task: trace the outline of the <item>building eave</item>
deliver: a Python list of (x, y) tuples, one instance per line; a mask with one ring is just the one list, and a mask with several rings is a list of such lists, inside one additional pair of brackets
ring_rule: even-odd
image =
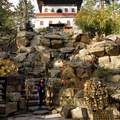
[(76, 13), (61, 13), (63, 14), (59, 13), (36, 13), (35, 16), (35, 18), (66, 18), (64, 17), (68, 18), (72, 18), (75, 17)]

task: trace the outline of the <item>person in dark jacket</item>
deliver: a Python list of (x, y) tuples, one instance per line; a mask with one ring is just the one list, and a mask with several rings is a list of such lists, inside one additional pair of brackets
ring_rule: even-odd
[(39, 109), (41, 109), (43, 102), (43, 101), (45, 94), (45, 83), (43, 82), (45, 82), (44, 78), (41, 78), (38, 84), (37, 92), (38, 90), (37, 95), (39, 95)]
[(33, 26), (32, 28), (29, 20), (26, 24), (26, 31), (29, 31), (33, 32)]

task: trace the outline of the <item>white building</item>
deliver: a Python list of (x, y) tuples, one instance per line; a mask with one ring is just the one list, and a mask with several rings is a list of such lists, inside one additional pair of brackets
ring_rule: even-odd
[(49, 26), (49, 24), (63, 23), (69, 25), (73, 27), (76, 27), (74, 23), (74, 19), (73, 21), (75, 15), (79, 9), (81, 5), (82, 1), (83, 0), (59, 0), (61, 1), (57, 0), (37, 0), (40, 12), (41, 13), (37, 13), (35, 14), (35, 18), (34, 25), (35, 23), (35, 28), (44, 28)]

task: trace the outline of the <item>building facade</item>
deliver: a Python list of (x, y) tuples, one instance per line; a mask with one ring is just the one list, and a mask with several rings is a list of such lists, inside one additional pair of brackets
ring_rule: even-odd
[(35, 27), (36, 29), (41, 28), (45, 28), (49, 26), (49, 24), (52, 24), (63, 23), (73, 27), (76, 27), (74, 23), (74, 17), (78, 11), (81, 5), (82, 1), (83, 0), (59, 0), (61, 1), (57, 0), (37, 0), (40, 12), (35, 14), (35, 22), (34, 20)]

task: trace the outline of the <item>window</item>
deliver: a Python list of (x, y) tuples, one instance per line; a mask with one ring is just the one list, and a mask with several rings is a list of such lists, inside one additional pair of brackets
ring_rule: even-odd
[(40, 25), (44, 25), (44, 22), (42, 21), (40, 21)]
[(54, 8), (53, 9), (52, 7), (51, 12), (54, 12)]
[(65, 12), (68, 12), (68, 10), (69, 9), (65, 8)]
[(48, 10), (49, 9), (45, 8), (45, 12), (48, 12)]
[(67, 25), (70, 25), (70, 21), (67, 21)]
[(49, 24), (52, 24), (52, 21), (49, 21)]
[(58, 9), (57, 12), (58, 13), (62, 13), (63, 12), (62, 9)]
[(75, 9), (73, 7), (71, 11), (74, 12), (75, 12)]

